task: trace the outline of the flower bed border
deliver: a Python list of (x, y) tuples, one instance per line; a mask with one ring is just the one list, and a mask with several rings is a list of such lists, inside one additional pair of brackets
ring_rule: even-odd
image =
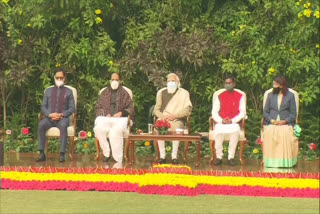
[(92, 190), (99, 191), (130, 192), (135, 192), (145, 194), (175, 195), (188, 196), (194, 196), (202, 194), (217, 195), (252, 196), (275, 197), (320, 198), (319, 187), (320, 173), (274, 173), (252, 172), (237, 172), (219, 171), (215, 170), (207, 171), (200, 170), (192, 171), (190, 167), (184, 166), (171, 166), (167, 165), (163, 167), (159, 165), (148, 169), (119, 169), (87, 168), (68, 168), (46, 167), (0, 167), (1, 179), (1, 188), (13, 190), (57, 190), (80, 191), (88, 191)]

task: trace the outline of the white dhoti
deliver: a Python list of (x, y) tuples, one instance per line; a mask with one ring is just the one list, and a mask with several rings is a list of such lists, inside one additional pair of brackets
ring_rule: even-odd
[(237, 124), (216, 124), (214, 128), (214, 135), (215, 143), (216, 157), (220, 159), (222, 159), (223, 155), (223, 142), (225, 138), (225, 135), (229, 135), (228, 160), (229, 158), (229, 160), (234, 158), (240, 133), (240, 126)]
[[(110, 147), (111, 145), (112, 155), (115, 161), (121, 163), (123, 159), (123, 140), (124, 132), (126, 131), (128, 123), (128, 119), (127, 117), (123, 117), (117, 118), (112, 117), (98, 116), (95, 121), (95, 125), (94, 129), (95, 135), (98, 138), (100, 146), (103, 151), (103, 155), (106, 157), (110, 157)], [(107, 135), (110, 141), (110, 145), (107, 139)]]

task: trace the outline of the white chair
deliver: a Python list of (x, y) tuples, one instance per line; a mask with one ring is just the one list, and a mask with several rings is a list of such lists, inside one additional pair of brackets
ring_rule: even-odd
[[(240, 160), (241, 164), (244, 164), (244, 159), (243, 155), (245, 146), (247, 144), (246, 131), (246, 121), (247, 117), (245, 114), (244, 119), (240, 120), (239, 124), (240, 128), (240, 135), (239, 139), (240, 145)], [(210, 148), (212, 153), (212, 157), (210, 161), (210, 163), (211, 165), (216, 158), (215, 147), (214, 130), (215, 122), (213, 118), (211, 116), (209, 119), (209, 140)], [(218, 98), (218, 96), (223, 92), (227, 90), (225, 89), (220, 89), (213, 94), (212, 105), (213, 107), (213, 105)], [(245, 106), (247, 105), (246, 102), (246, 94), (242, 91), (238, 89), (233, 89), (236, 91), (242, 94), (244, 98)], [(229, 135), (225, 135), (224, 142), (225, 142), (229, 141)]]
[[(131, 127), (133, 123), (131, 119), (130, 120), (130, 116), (128, 116), (128, 125), (127, 129), (124, 133), (124, 137), (125, 143), (124, 145), (128, 145), (128, 138), (131, 131)], [(96, 152), (97, 150), (96, 158), (94, 159), (99, 160), (100, 156), (100, 147), (98, 138), (95, 138)], [(131, 89), (128, 88), (124, 86), (122, 86), (128, 93), (132, 100), (133, 100), (133, 94), (131, 90)], [(101, 94), (107, 87), (103, 88), (99, 91), (99, 97)], [(127, 157), (126, 154), (125, 157)], [(107, 136), (108, 138), (108, 135)]]
[[(70, 116), (69, 119), (69, 125), (67, 129), (68, 139), (69, 137), (70, 143), (69, 155), (72, 160), (73, 160), (74, 156), (74, 152), (75, 140), (74, 140), (76, 128), (76, 112)], [(47, 138), (46, 139), (46, 154), (48, 154), (48, 145), (49, 141), (47, 140), (50, 138), (60, 138), (60, 130), (56, 127), (51, 127), (53, 128), (48, 129), (46, 133)], [(77, 100), (77, 91), (74, 87), (67, 85), (64, 86), (72, 90), (73, 95), (75, 103), (75, 108), (76, 110)], [(39, 119), (39, 123), (42, 118), (42, 114), (40, 114)], [(52, 87), (54, 86), (50, 86), (47, 88), (45, 90)]]

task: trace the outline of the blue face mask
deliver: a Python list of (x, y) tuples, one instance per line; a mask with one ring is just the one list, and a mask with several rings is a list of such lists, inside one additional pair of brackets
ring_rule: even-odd
[(176, 91), (177, 87), (177, 83), (175, 82), (171, 82), (171, 81), (167, 83), (168, 92), (170, 93), (174, 93)]

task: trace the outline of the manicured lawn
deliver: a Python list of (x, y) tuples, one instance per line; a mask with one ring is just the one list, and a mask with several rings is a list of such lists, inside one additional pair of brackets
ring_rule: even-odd
[(22, 191), (0, 190), (0, 213), (319, 213), (319, 200), (315, 199), (277, 198), (247, 197), (221, 196), (216, 196), (204, 195), (193, 197), (162, 196), (158, 195), (146, 195), (135, 193), (94, 192), (49, 191)]

